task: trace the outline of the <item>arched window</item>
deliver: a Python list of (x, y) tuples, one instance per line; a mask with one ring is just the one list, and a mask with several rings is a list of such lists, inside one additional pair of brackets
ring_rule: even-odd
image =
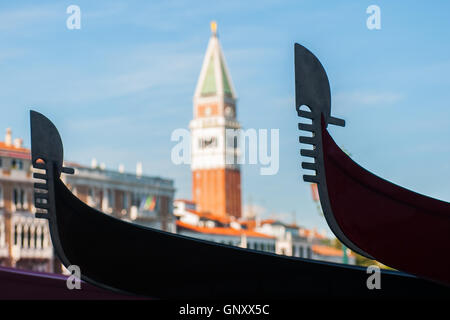
[(0, 224), (0, 246), (5, 246), (6, 242), (6, 238), (5, 240), (6, 235), (5, 232), (6, 234), (5, 224), (3, 220)]
[(3, 207), (4, 205), (3, 189), (3, 188), (0, 184), (0, 207)]
[(14, 188), (13, 191), (13, 201), (15, 208), (16, 209), (20, 209), (25, 208), (26, 197), (25, 190), (22, 188)]
[(26, 195), (24, 189), (20, 189), (20, 206), (21, 208), (25, 208), (26, 199)]
[(16, 207), (17, 207), (17, 206), (19, 202), (19, 198), (18, 191), (15, 187), (13, 190), (13, 202)]
[(46, 247), (44, 246), (45, 242), (44, 244), (45, 236), (45, 228), (43, 227), (41, 227), (41, 233), (40, 238), (41, 244), (41, 248), (42, 248)]
[(114, 201), (113, 190), (109, 189), (107, 189), (107, 196), (108, 206), (109, 208), (113, 208), (114, 206)]
[(25, 227), (26, 226), (22, 225), (21, 234), (21, 242), (20, 244), (21, 248), (24, 248), (25, 242)]
[(33, 245), (35, 249), (36, 248), (38, 247), (38, 227), (35, 227), (34, 230), (34, 241)]
[(31, 248), (31, 228), (32, 227), (28, 226), (27, 235), (27, 247), (30, 248)]
[(17, 245), (18, 243), (18, 226), (16, 225), (14, 225), (14, 245)]

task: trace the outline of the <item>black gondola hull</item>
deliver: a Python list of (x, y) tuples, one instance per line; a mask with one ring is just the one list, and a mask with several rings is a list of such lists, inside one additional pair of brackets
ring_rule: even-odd
[(290, 299), (302, 297), (375, 297), (450, 296), (448, 289), (414, 277), (396, 272), (383, 271), (381, 276), (382, 282), (382, 290), (369, 290), (366, 284), (369, 275), (364, 268), (341, 265), (287, 257), (212, 243), (140, 226), (111, 217), (92, 208), (83, 203), (70, 192), (59, 178), (55, 178), (56, 219), (57, 235), (52, 236), (53, 240), (60, 242), (65, 262), (79, 266), (84, 279), (95, 284), (119, 291), (159, 298), (205, 299), (230, 298), (252, 298)]

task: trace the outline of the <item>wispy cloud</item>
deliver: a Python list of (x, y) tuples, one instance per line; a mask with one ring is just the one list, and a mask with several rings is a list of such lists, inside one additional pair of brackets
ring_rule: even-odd
[[(175, 88), (192, 84), (198, 73), (198, 66), (201, 60), (201, 54), (179, 51), (156, 44), (152, 46), (134, 48), (130, 47), (125, 50), (113, 52), (104, 51), (91, 54), (91, 61), (87, 61), (83, 64), (71, 64), (64, 62), (49, 64), (48, 62), (25, 69), (15, 70), (14, 74), (0, 76), (0, 82), (4, 88), (9, 88), (13, 92), (19, 93), (24, 87), (28, 87), (30, 92), (36, 97), (41, 97), (45, 99), (50, 96), (53, 102), (76, 103), (109, 99), (129, 95), (148, 90), (156, 86), (160, 87), (165, 86)], [(8, 53), (4, 58), (0, 53), (0, 61), (9, 57)], [(94, 61), (98, 61), (102, 67), (95, 65)], [(98, 72), (92, 72), (92, 68), (98, 68)]]
[(26, 27), (28, 30), (35, 28), (37, 23), (42, 23), (58, 17), (64, 17), (65, 11), (58, 10), (58, 7), (54, 5), (42, 5), (38, 6), (29, 6), (16, 9), (4, 10), (0, 11), (0, 31), (9, 31), (7, 32), (17, 31)]
[(0, 63), (2, 63), (15, 58), (20, 57), (24, 54), (24, 50), (18, 49), (13, 49), (15, 48), (9, 49), (9, 48), (0, 51)]
[(380, 92), (358, 91), (348, 92), (337, 93), (333, 98), (333, 104), (337, 106), (342, 109), (352, 108), (373, 107), (381, 107), (391, 105), (400, 101), (404, 99), (404, 95), (402, 93), (390, 92)]

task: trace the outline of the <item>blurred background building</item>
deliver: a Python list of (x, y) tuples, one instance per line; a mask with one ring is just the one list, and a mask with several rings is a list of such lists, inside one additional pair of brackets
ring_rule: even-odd
[[(61, 267), (54, 255), (47, 221), (43, 219), (38, 219), (34, 217), (35, 210), (33, 196), (33, 182), (30, 150), (22, 146), (22, 139), (13, 139), (11, 130), (7, 129), (5, 141), (0, 143), (0, 265), (39, 271), (54, 272), (61, 272)], [(65, 163), (66, 166), (71, 166), (75, 168), (75, 175), (62, 175), (63, 180), (76, 196), (89, 205), (111, 215), (150, 227), (175, 232), (175, 221), (172, 207), (175, 190), (173, 180), (156, 177), (143, 176), (139, 164), (135, 175), (121, 171), (106, 170), (103, 165), (98, 166), (94, 160), (92, 168), (74, 163)]]
[(176, 232), (172, 206), (175, 190), (173, 180), (165, 179), (158, 177), (143, 176), (138, 163), (137, 170), (135, 174), (105, 169), (97, 165), (95, 160), (92, 167), (79, 165), (75, 163), (65, 163), (66, 166), (72, 167), (76, 170), (74, 175), (62, 175), (63, 180), (72, 192), (81, 200), (89, 205), (103, 212), (138, 224), (171, 232)]

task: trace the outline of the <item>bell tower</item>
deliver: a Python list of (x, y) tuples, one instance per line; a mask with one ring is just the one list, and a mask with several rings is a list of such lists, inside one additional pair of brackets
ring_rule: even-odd
[(241, 184), (240, 167), (236, 160), (239, 153), (237, 136), (227, 136), (227, 130), (235, 130), (241, 128), (236, 117), (236, 96), (231, 79), (217, 35), (217, 23), (211, 22), (211, 34), (193, 99), (193, 119), (190, 123), (191, 137), (191, 146), (192, 194), (199, 210), (219, 215), (241, 217)]

